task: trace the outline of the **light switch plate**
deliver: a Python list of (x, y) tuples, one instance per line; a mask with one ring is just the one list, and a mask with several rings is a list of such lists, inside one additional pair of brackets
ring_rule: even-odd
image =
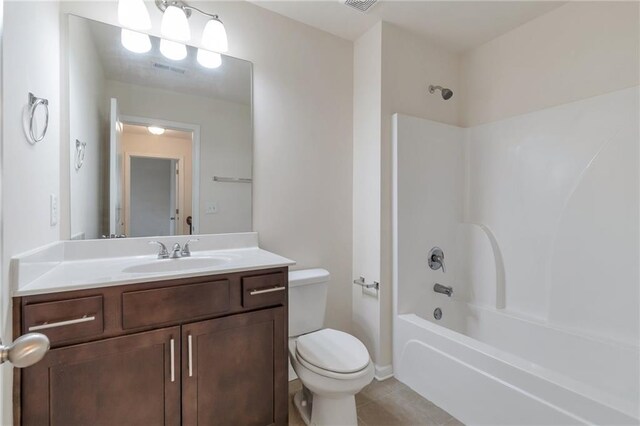
[(218, 212), (218, 207), (217, 203), (213, 202), (207, 202), (205, 208), (205, 214), (209, 215), (212, 214), (217, 214)]
[(56, 194), (50, 194), (50, 226), (56, 226), (58, 222), (58, 199)]

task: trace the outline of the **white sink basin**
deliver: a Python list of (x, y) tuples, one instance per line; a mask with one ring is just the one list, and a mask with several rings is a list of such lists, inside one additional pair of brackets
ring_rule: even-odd
[(231, 260), (230, 258), (215, 256), (209, 256), (205, 257), (189, 257), (174, 259), (163, 259), (136, 265), (133, 265), (123, 269), (123, 272), (128, 273), (140, 273), (177, 272), (209, 268), (225, 264)]

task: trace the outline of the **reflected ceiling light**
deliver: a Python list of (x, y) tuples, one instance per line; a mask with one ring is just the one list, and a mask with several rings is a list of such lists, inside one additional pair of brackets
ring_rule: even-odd
[(219, 53), (202, 49), (198, 49), (197, 60), (199, 64), (206, 68), (213, 69), (217, 68), (221, 65), (222, 61), (221, 55)]
[(143, 0), (119, 0), (118, 7), (118, 15), (119, 23), (124, 27), (136, 30), (146, 30), (151, 29), (151, 22), (149, 14)]
[(150, 133), (154, 135), (162, 135), (165, 133), (165, 129), (161, 127), (155, 126), (148, 126), (147, 128)]
[(122, 28), (121, 33), (121, 42), (124, 47), (128, 50), (135, 53), (144, 53), (148, 52), (152, 48), (151, 44), (150, 37), (146, 34), (141, 33), (124, 28)]
[(187, 49), (184, 44), (165, 39), (161, 39), (160, 44), (160, 52), (167, 58), (176, 61), (183, 60), (187, 55)]
[(163, 37), (179, 41), (188, 41), (190, 38), (190, 29), (185, 10), (181, 7), (172, 4), (168, 6), (164, 12), (161, 23), (161, 33)]
[(207, 22), (203, 31), (202, 40), (202, 45), (206, 48), (213, 51), (223, 53), (228, 52), (228, 43), (226, 31), (222, 22), (218, 18), (216, 14), (214, 17)]
[(163, 14), (161, 25), (161, 32), (164, 37), (172, 40), (187, 42), (190, 38), (190, 31), (188, 20), (194, 11), (195, 11), (209, 18), (203, 31), (202, 41), (202, 45), (205, 49), (221, 53), (228, 52), (228, 41), (225, 27), (217, 15), (208, 13), (187, 4), (181, 0), (155, 0), (155, 4)]

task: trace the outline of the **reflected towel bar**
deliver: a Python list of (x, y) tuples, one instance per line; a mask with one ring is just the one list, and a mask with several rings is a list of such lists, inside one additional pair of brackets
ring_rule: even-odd
[(250, 178), (239, 178), (227, 177), (213, 176), (212, 180), (215, 182), (236, 183), (252, 183), (252, 179)]

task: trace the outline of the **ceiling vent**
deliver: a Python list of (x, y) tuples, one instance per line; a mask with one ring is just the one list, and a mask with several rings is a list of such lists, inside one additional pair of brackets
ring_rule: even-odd
[(180, 74), (185, 74), (186, 70), (184, 69), (179, 68), (159, 63), (155, 62), (154, 61), (153, 66), (153, 67), (159, 69), (174, 72)]
[(377, 1), (378, 0), (346, 0), (345, 3), (346, 6), (353, 8), (363, 13), (365, 13), (373, 6), (374, 6)]

